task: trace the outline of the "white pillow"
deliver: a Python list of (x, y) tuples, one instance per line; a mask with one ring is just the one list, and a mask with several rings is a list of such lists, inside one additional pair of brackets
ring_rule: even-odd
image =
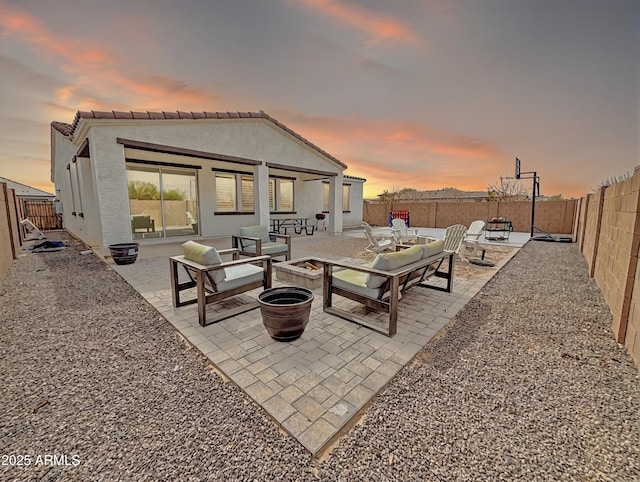
[(222, 260), (216, 249), (214, 247), (208, 246), (192, 241), (187, 241), (182, 246), (185, 258), (187, 259), (206, 266), (221, 264)]
[(444, 240), (437, 240), (427, 244), (422, 245), (422, 259), (427, 258), (435, 255), (443, 251), (444, 245)]
[[(221, 264), (222, 260), (218, 252), (214, 247), (208, 246), (192, 241), (187, 241), (182, 246), (185, 259), (207, 266), (213, 266)], [(211, 276), (214, 283), (218, 284), (225, 280), (226, 274), (224, 269), (219, 269), (211, 271)]]
[[(397, 252), (389, 253), (382, 253), (378, 254), (371, 267), (377, 269), (384, 271), (393, 270), (420, 260), (422, 256), (423, 249), (421, 245), (417, 245)], [(373, 289), (379, 288), (387, 278), (371, 274), (367, 278), (367, 287)]]

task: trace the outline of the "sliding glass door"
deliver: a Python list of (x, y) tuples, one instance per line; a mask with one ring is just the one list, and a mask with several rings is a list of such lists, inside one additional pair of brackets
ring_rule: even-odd
[(199, 234), (197, 191), (197, 176), (195, 170), (151, 165), (127, 164), (127, 174), (132, 231), (134, 239), (141, 239)]

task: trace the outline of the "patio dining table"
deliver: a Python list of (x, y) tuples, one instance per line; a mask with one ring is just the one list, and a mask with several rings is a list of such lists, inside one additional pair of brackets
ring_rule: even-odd
[(312, 235), (316, 226), (308, 224), (307, 218), (290, 218), (276, 219), (270, 219), (270, 232), (281, 234), (281, 230), (283, 230), (286, 236), (288, 229), (293, 229), (296, 234), (301, 234), (302, 230), (305, 230), (306, 234)]

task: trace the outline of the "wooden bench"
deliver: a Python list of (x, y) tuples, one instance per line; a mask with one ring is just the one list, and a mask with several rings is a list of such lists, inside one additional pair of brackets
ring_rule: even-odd
[[(391, 337), (397, 333), (398, 306), (402, 293), (415, 285), (448, 292), (452, 292), (454, 273), (454, 253), (442, 250), (443, 241), (437, 241), (431, 245), (438, 244), (437, 252), (415, 260), (415, 253), (430, 245), (416, 245), (404, 251), (413, 255), (405, 255), (409, 262), (387, 270), (376, 269), (376, 264), (383, 266), (384, 262), (375, 262), (389, 256), (399, 264), (402, 255), (393, 257), (398, 253), (380, 254), (371, 266), (360, 266), (356, 264), (322, 259), (324, 266), (323, 291), (323, 307), (324, 311)], [(383, 310), (389, 314), (387, 330), (383, 329), (354, 313), (333, 306), (333, 294), (347, 298), (362, 304), (372, 310)], [(447, 279), (446, 288), (426, 284), (424, 281), (432, 276)], [(448, 268), (446, 272), (441, 270), (445, 261)], [(334, 271), (334, 268), (343, 268), (343, 271)]]

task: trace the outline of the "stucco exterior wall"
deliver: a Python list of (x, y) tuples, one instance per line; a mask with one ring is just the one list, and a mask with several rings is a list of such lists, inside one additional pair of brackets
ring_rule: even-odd
[(353, 227), (360, 226), (363, 220), (363, 195), (364, 183), (363, 181), (346, 178), (343, 183), (350, 184), (351, 188), (350, 189), (349, 212), (343, 212), (343, 227)]
[(72, 192), (70, 177), (70, 171), (66, 167), (71, 165), (73, 158), (77, 151), (77, 147), (70, 141), (57, 131), (53, 130), (53, 149), (55, 162), (52, 171), (52, 180), (55, 184), (57, 198), (62, 203), (63, 217), (63, 224), (65, 228), (84, 242), (91, 246), (91, 241), (87, 227), (87, 217), (86, 212), (84, 217), (79, 216), (77, 210), (74, 211), (74, 198), (78, 196)]
[[(55, 142), (55, 180), (59, 198), (63, 201), (65, 226), (82, 240), (106, 254), (108, 244), (133, 241), (127, 185), (126, 159), (140, 159), (139, 154), (145, 154), (144, 160), (196, 167), (199, 205), (194, 215), (198, 218), (200, 234), (205, 237), (228, 236), (239, 232), (240, 227), (268, 222), (270, 216), (267, 189), (268, 176), (277, 167), (266, 168), (267, 163), (314, 171), (334, 173), (333, 181), (342, 178), (342, 166), (322, 155), (303, 142), (264, 119), (222, 119), (182, 120), (129, 121), (84, 121), (78, 126), (73, 143), (54, 130)], [(253, 173), (256, 190), (255, 212), (250, 214), (215, 214), (215, 174), (212, 167)], [(315, 214), (322, 211), (322, 186), (320, 181), (306, 181), (303, 173), (285, 170), (286, 176), (294, 178), (295, 214), (288, 213), (285, 217), (303, 217), (315, 221)], [(262, 165), (253, 166), (172, 154), (161, 154), (127, 147), (117, 142), (118, 138), (259, 161)], [(78, 190), (82, 200), (84, 217), (71, 215), (72, 196), (66, 165), (72, 162), (85, 137), (89, 140), (89, 158), (78, 158), (73, 168), (77, 170), (82, 188)], [(362, 182), (353, 182), (352, 196), (360, 194), (358, 199), (352, 199), (352, 224), (361, 223)], [(335, 205), (342, 205), (342, 190), (336, 190)], [(332, 227), (340, 232), (343, 224), (336, 221)], [(150, 238), (150, 243), (163, 241)]]

